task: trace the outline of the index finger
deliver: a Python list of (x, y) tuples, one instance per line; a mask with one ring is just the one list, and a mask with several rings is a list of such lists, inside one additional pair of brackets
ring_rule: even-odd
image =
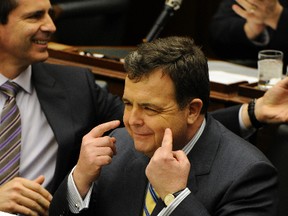
[(173, 150), (173, 146), (172, 142), (173, 142), (172, 132), (170, 128), (166, 128), (164, 134), (161, 147), (162, 147), (166, 150), (171, 151)]
[(87, 135), (95, 138), (102, 136), (104, 133), (110, 130), (114, 129), (120, 125), (120, 121), (118, 120), (112, 120), (114, 121), (110, 121), (99, 125), (93, 128)]

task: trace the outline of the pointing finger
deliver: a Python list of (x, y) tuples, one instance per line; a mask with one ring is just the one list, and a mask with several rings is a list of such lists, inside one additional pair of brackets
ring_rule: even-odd
[(99, 125), (93, 128), (87, 135), (87, 136), (96, 138), (101, 136), (106, 132), (110, 130), (114, 129), (120, 125), (120, 121), (119, 120), (115, 120), (113, 121), (107, 122)]
[(172, 151), (173, 146), (172, 143), (173, 141), (172, 132), (170, 128), (166, 128), (164, 134), (162, 142), (162, 146), (165, 150), (170, 151)]

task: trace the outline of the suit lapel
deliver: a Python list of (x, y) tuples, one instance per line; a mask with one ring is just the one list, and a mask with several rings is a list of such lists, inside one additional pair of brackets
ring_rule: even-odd
[(213, 164), (214, 159), (217, 153), (221, 136), (218, 132), (215, 120), (208, 114), (206, 119), (207, 123), (205, 128), (202, 134), (189, 154), (188, 158), (191, 164), (191, 168), (188, 181), (188, 186), (190, 190), (193, 194), (196, 194), (198, 190), (197, 177), (203, 175), (208, 175)]
[(56, 190), (56, 186), (59, 185), (66, 174), (72, 167), (69, 166), (72, 160), (73, 145), (75, 141), (75, 133), (73, 133), (74, 129), (72, 118), (72, 107), (69, 107), (68, 94), (64, 87), (59, 85), (55, 79), (50, 75), (46, 68), (41, 64), (37, 64), (32, 66), (32, 82), (35, 88), (41, 107), (54, 134), (56, 140), (58, 144), (58, 151), (57, 156), (56, 167), (54, 177), (48, 187), (48, 190), (52, 192)]
[[(129, 215), (140, 215), (142, 216), (143, 207), (143, 203), (148, 182), (147, 178), (145, 174), (145, 170), (149, 160), (146, 156), (141, 155), (141, 156), (135, 159), (128, 165), (126, 170), (127, 180), (125, 184), (125, 191), (127, 192), (126, 196), (130, 198), (130, 199), (128, 199), (130, 203)], [(131, 200), (131, 195), (134, 198), (132, 199)]]
[(59, 85), (56, 81), (45, 69), (42, 64), (37, 64), (32, 66), (32, 81), (37, 93), (38, 98), (40, 102), (41, 107), (55, 135), (57, 141), (59, 145), (63, 143), (70, 143), (73, 141), (73, 137), (71, 137), (72, 125), (71, 111), (72, 107), (69, 107), (69, 102), (67, 97), (68, 93), (63, 87)]

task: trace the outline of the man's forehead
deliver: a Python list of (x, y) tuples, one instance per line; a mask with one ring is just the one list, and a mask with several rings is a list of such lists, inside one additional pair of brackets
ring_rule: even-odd
[(52, 8), (52, 7), (49, 0), (17, 0), (18, 5), (17, 8), (20, 7), (23, 9), (30, 10), (47, 10), (45, 9), (51, 10)]
[(157, 100), (158, 101), (162, 103), (164, 101), (170, 100), (175, 101), (175, 94), (173, 85), (172, 81), (168, 82), (166, 81), (162, 81), (158, 79), (149, 80), (145, 79), (137, 82), (132, 81), (134, 80), (126, 79), (125, 84), (123, 97), (131, 102), (133, 101), (137, 101), (137, 103), (142, 104), (158, 104)]

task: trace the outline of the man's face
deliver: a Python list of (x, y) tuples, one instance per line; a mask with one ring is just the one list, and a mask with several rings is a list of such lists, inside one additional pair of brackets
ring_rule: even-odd
[(128, 78), (126, 78), (123, 99), (125, 105), (124, 118), (123, 116), (124, 123), (129, 133), (134, 141), (136, 150), (143, 153), (148, 156), (152, 157), (157, 148), (161, 146), (165, 128), (171, 128), (173, 135), (173, 141), (174, 149), (182, 148), (187, 142), (189, 140), (187, 136), (187, 120), (189, 113), (189, 109), (187, 108), (180, 110), (175, 99), (175, 89), (172, 80), (167, 75), (163, 75), (162, 70), (155, 70), (147, 79), (145, 78), (138, 82), (134, 82)]
[(50, 39), (52, 33), (54, 33), (56, 29), (54, 24), (50, 16), (51, 6), (49, 0), (19, 0), (19, 4), (16, 9), (10, 12), (8, 19), (8, 23), (5, 25), (0, 24), (0, 61), (10, 62), (12, 64), (22, 66), (28, 65), (34, 62), (43, 61), (48, 59), (47, 44)]

